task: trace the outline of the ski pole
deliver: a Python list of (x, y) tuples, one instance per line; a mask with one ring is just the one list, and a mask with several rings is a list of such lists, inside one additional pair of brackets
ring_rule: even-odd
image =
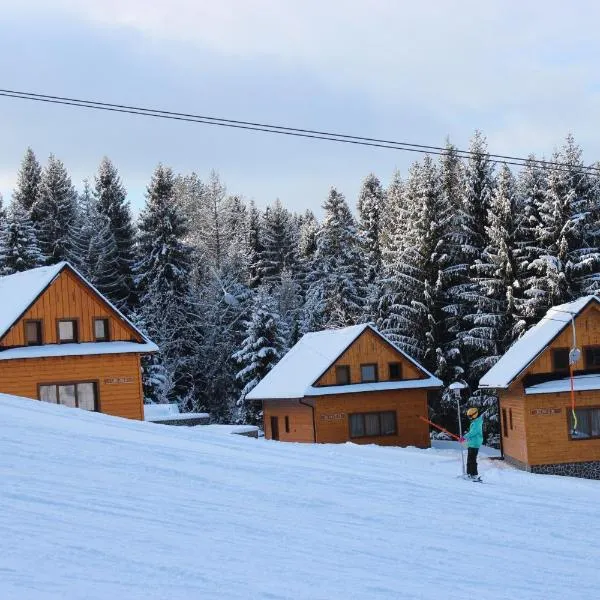
[(459, 441), (460, 441), (460, 437), (452, 433), (446, 429), (440, 426), (428, 419), (422, 416), (418, 415), (417, 415), (419, 419), (420, 419), (428, 423), (437, 429), (449, 435), (453, 438)]

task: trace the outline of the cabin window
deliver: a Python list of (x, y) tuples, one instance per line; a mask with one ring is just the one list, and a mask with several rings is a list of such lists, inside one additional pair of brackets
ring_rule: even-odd
[(378, 379), (377, 368), (377, 364), (362, 364), (361, 367), (361, 380), (363, 383), (376, 382)]
[(577, 419), (576, 427), (571, 411), (568, 411), (570, 439), (575, 440), (600, 438), (600, 408), (576, 408), (575, 412)]
[(350, 438), (380, 436), (395, 435), (397, 431), (396, 422), (396, 411), (385, 411), (383, 412), (359, 413), (354, 413), (349, 415)]
[(80, 382), (78, 383), (44, 384), (39, 386), (39, 398), (41, 401), (69, 406), (91, 411), (96, 411), (98, 397), (96, 384), (92, 382)]
[(60, 343), (78, 342), (77, 321), (72, 319), (70, 320), (58, 320), (58, 338)]
[(558, 349), (554, 349), (552, 354), (553, 358), (553, 371), (569, 371), (569, 348), (560, 348)]
[(510, 430), (513, 430), (513, 417), (512, 408), (509, 408), (509, 418)]
[(600, 368), (600, 346), (588, 346), (584, 348), (585, 356), (585, 365), (586, 369)]
[(30, 345), (42, 345), (42, 321), (38, 320), (30, 320), (25, 322), (25, 344), (29, 346)]
[(402, 379), (402, 372), (401, 363), (397, 362), (389, 363), (389, 380), (393, 381)]
[(502, 429), (504, 437), (508, 437), (508, 431), (507, 416), (507, 412), (505, 408), (503, 408), (502, 411)]
[(290, 425), (289, 416), (285, 416), (285, 429), (286, 433), (289, 433), (290, 431)]
[(346, 365), (342, 366), (336, 366), (336, 385), (346, 385), (350, 384), (350, 367)]
[(95, 341), (109, 341), (109, 320), (106, 318), (94, 318), (94, 331)]

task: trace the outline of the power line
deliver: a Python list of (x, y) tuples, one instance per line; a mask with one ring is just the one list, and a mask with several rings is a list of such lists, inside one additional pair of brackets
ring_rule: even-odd
[[(448, 155), (448, 148), (373, 138), (321, 131), (215, 117), (110, 103), (4, 89), (0, 89), (0, 96), (18, 99), (23, 99), (53, 104), (65, 105), (114, 112), (204, 124), (305, 138), (339, 142), (358, 145), (444, 156)], [(524, 158), (506, 155), (488, 154), (492, 162), (523, 167), (530, 163), (543, 168), (557, 167), (559, 171), (592, 175), (596, 176), (600, 175), (600, 167), (587, 166), (529, 158)], [(468, 158), (476, 154), (472, 151), (453, 149), (459, 158)]]

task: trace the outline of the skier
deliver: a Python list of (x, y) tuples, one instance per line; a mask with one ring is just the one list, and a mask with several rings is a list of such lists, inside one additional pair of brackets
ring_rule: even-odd
[(466, 441), (468, 446), (467, 469), (467, 474), (470, 480), (481, 481), (481, 477), (478, 475), (477, 462), (477, 457), (479, 449), (483, 442), (483, 415), (479, 416), (479, 412), (477, 408), (473, 407), (467, 410), (467, 415), (471, 422), (470, 423), (469, 431), (460, 439), (461, 443)]

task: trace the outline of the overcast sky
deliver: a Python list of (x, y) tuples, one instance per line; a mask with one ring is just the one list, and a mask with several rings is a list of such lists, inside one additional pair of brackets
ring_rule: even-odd
[[(524, 155), (528, 153), (549, 154), (571, 130), (590, 161), (600, 159), (600, 35), (600, 3), (581, 0), (575, 3), (551, 0), (512, 1), (448, 0), (210, 0), (0, 0), (0, 87), (210, 115), (438, 145), (448, 136), (460, 147), (465, 147), (474, 129), (484, 130), (493, 153)], [(292, 209), (319, 209), (331, 185), (336, 185), (354, 203), (362, 179), (372, 170), (386, 183), (396, 167), (405, 172), (416, 155), (139, 117), (114, 114), (0, 98), (0, 190), (8, 200), (23, 153), (29, 144), (43, 162), (51, 151), (64, 161), (76, 185), (93, 174), (102, 156), (107, 154), (117, 165), (137, 211), (153, 168), (160, 160), (180, 172), (219, 170), (231, 193), (240, 193), (264, 206), (278, 197)]]

